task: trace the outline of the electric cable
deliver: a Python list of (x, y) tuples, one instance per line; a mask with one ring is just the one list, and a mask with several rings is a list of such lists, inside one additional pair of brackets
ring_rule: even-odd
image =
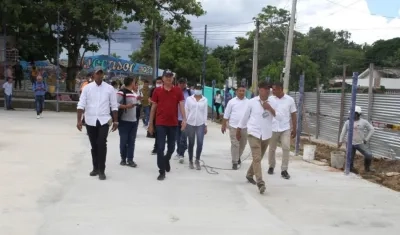
[[(208, 174), (218, 175), (219, 173), (219, 172), (215, 170), (225, 171), (237, 171), (231, 168), (224, 168), (211, 166), (206, 164), (207, 163), (203, 160), (200, 160), (201, 164), (202, 162), (201, 167), (203, 167), (205, 169)], [(241, 164), (238, 165), (238, 169), (237, 170), (241, 169), (242, 163), (251, 157), (251, 150), (243, 160), (241, 160)]]

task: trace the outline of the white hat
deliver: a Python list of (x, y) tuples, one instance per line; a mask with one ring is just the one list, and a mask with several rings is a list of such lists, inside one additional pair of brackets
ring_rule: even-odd
[[(355, 106), (355, 113), (361, 114), (362, 112), (362, 110), (360, 106)], [(350, 109), (349, 112), (350, 114)]]

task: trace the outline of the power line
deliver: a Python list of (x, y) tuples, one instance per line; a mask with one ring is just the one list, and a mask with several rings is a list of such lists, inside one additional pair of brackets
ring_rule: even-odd
[(371, 12), (367, 13), (369, 12), (364, 12), (354, 8), (349, 8), (349, 6), (354, 5), (354, 4), (359, 2), (362, 0), (357, 0), (357, 1), (347, 6), (341, 4), (330, 0), (324, 0), (326, 1), (333, 4), (340, 6), (346, 10), (356, 11), (364, 14), (368, 14), (370, 15), (383, 17), (389, 19), (398, 19), (399, 17), (388, 16), (375, 14)]

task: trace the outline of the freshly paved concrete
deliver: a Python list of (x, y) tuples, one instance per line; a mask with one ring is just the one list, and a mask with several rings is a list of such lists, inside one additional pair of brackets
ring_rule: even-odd
[[(249, 162), (245, 161), (240, 171), (221, 171), (216, 175), (208, 174), (204, 169), (197, 171), (173, 161), (171, 171), (164, 182), (158, 182), (155, 157), (149, 154), (153, 141), (144, 137), (145, 131), (140, 127), (135, 159), (140, 166), (136, 169), (119, 166), (118, 133), (110, 133), (108, 146), (107, 181), (102, 181), (88, 176), (91, 166), (88, 140), (86, 135), (77, 131), (75, 127), (75, 115), (68, 113), (45, 113), (43, 119), (37, 120), (34, 111), (20, 111), (8, 112), (1, 110), (0, 149), (0, 235), (84, 235), (90, 234), (103, 235), (151, 235), (188, 234), (217, 235), (222, 234), (239, 235), (248, 234), (255, 235), (262, 234), (283, 235), (344, 234), (355, 235), (398, 234), (400, 230), (400, 194), (353, 176), (345, 176), (326, 167), (319, 167), (294, 159), (290, 164), (291, 180), (283, 180), (278, 173), (272, 176), (265, 174), (267, 185), (267, 194), (260, 195), (255, 186), (247, 183), (244, 178)], [(222, 135), (217, 126), (211, 124), (205, 142), (203, 158), (208, 165), (230, 168), (229, 141), (227, 134)], [(266, 171), (267, 160), (262, 163)], [(245, 155), (250, 153), (246, 148)]]

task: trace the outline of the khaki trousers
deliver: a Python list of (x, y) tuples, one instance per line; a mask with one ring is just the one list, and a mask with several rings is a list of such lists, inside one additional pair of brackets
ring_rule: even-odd
[(232, 128), (234, 127), (229, 126), (230, 139), (231, 143), (231, 149), (232, 163), (234, 164), (238, 164), (238, 162), (243, 153), (244, 150), (247, 142), (247, 129), (241, 129), (241, 137), (240, 141), (237, 140), (236, 135), (237, 128)]
[(247, 172), (247, 177), (248, 177), (252, 178), (255, 174), (257, 184), (258, 186), (263, 185), (265, 185), (265, 182), (263, 181), (262, 174), (261, 161), (268, 147), (269, 139), (265, 140), (262, 140), (251, 135), (248, 135), (248, 141), (251, 149), (253, 160)]
[(291, 131), (289, 130), (285, 130), (287, 131), (279, 132), (273, 132), (273, 134), (270, 140), (269, 145), (269, 151), (268, 155), (269, 167), (274, 169), (276, 165), (276, 161), (275, 154), (278, 142), (282, 143), (281, 144), (282, 150), (282, 161), (281, 170), (283, 171), (287, 171), (289, 163), (290, 145)]

